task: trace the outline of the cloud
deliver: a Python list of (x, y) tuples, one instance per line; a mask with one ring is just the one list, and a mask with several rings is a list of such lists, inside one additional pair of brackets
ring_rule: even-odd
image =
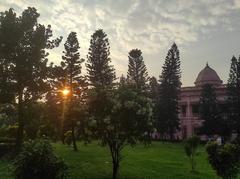
[[(198, 40), (203, 35), (209, 35), (213, 31), (219, 28), (224, 29), (227, 31), (235, 28), (232, 16), (240, 10), (240, 0), (221, 0), (217, 1), (213, 0), (158, 0), (103, 0), (99, 1), (95, 0), (43, 0), (39, 1), (19, 0), (9, 0), (1, 3), (0, 10), (3, 11), (8, 7), (12, 7), (19, 13), (28, 6), (35, 6), (41, 15), (40, 22), (46, 24), (51, 24), (55, 35), (63, 35), (65, 41), (68, 34), (72, 31), (77, 32), (81, 47), (81, 54), (83, 58), (86, 58), (88, 48), (91, 34), (98, 28), (103, 28), (108, 35), (111, 46), (111, 54), (115, 65), (119, 73), (125, 73), (127, 69), (127, 53), (133, 48), (140, 48), (144, 54), (149, 55), (162, 53), (163, 49), (167, 49), (174, 40), (180, 46), (185, 46)], [(61, 54), (56, 54), (62, 50), (56, 50), (50, 57), (55, 59), (61, 59)], [(60, 48), (63, 48), (63, 42), (62, 44)]]

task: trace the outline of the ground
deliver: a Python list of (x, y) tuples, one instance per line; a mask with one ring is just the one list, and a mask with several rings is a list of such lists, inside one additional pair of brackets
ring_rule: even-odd
[[(123, 152), (123, 159), (121, 165), (119, 178), (130, 179), (216, 179), (218, 178), (207, 161), (206, 153), (203, 146), (198, 152), (197, 161), (197, 173), (190, 172), (190, 163), (184, 152), (183, 144), (179, 143), (171, 144), (172, 143), (153, 142), (151, 146), (147, 147), (142, 145), (138, 145), (134, 148), (126, 147)], [(79, 152), (74, 152), (70, 147), (57, 143), (53, 144), (56, 153), (64, 159), (70, 168), (71, 179), (111, 179), (111, 172), (112, 168), (110, 154), (108, 149), (100, 146), (95, 142), (86, 146), (78, 142)], [(10, 165), (8, 161), (0, 160), (0, 179), (10, 179), (9, 172)]]

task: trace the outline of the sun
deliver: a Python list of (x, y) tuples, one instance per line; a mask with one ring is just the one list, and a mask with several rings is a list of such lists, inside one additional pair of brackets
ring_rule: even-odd
[(66, 89), (63, 89), (62, 92), (63, 95), (66, 96), (70, 93), (70, 90)]

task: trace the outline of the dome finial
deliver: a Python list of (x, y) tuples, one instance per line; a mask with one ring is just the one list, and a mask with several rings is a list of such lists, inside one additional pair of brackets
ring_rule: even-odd
[(208, 62), (206, 63), (206, 67), (209, 67)]

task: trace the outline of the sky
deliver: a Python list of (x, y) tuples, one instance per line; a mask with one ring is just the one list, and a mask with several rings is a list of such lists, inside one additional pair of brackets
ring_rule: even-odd
[[(168, 50), (174, 42), (178, 45), (180, 53), (182, 77), (181, 79), (183, 86), (193, 86), (196, 78), (201, 69), (203, 69), (208, 61), (209, 66), (216, 70), (221, 79), (226, 83), (228, 78), (231, 59), (234, 54), (238, 58), (240, 54), (240, 0), (0, 0), (0, 12), (7, 10), (11, 7), (20, 15), (22, 11), (28, 7), (35, 7), (40, 14), (39, 23), (46, 25), (51, 24), (54, 37), (63, 36), (63, 40), (60, 46), (50, 51), (49, 60), (57, 64), (61, 61), (63, 46), (69, 33), (73, 31), (78, 33), (77, 34), (80, 45), (80, 51), (81, 57), (87, 60), (87, 56), (91, 35), (98, 29), (103, 29), (109, 38), (112, 63), (116, 70), (118, 76), (123, 74), (126, 75), (128, 67), (128, 52), (132, 49), (138, 48), (142, 51), (144, 60), (150, 76), (154, 76), (158, 78), (161, 73), (163, 64)], [(83, 73), (87, 72), (86, 71), (83, 64)]]

